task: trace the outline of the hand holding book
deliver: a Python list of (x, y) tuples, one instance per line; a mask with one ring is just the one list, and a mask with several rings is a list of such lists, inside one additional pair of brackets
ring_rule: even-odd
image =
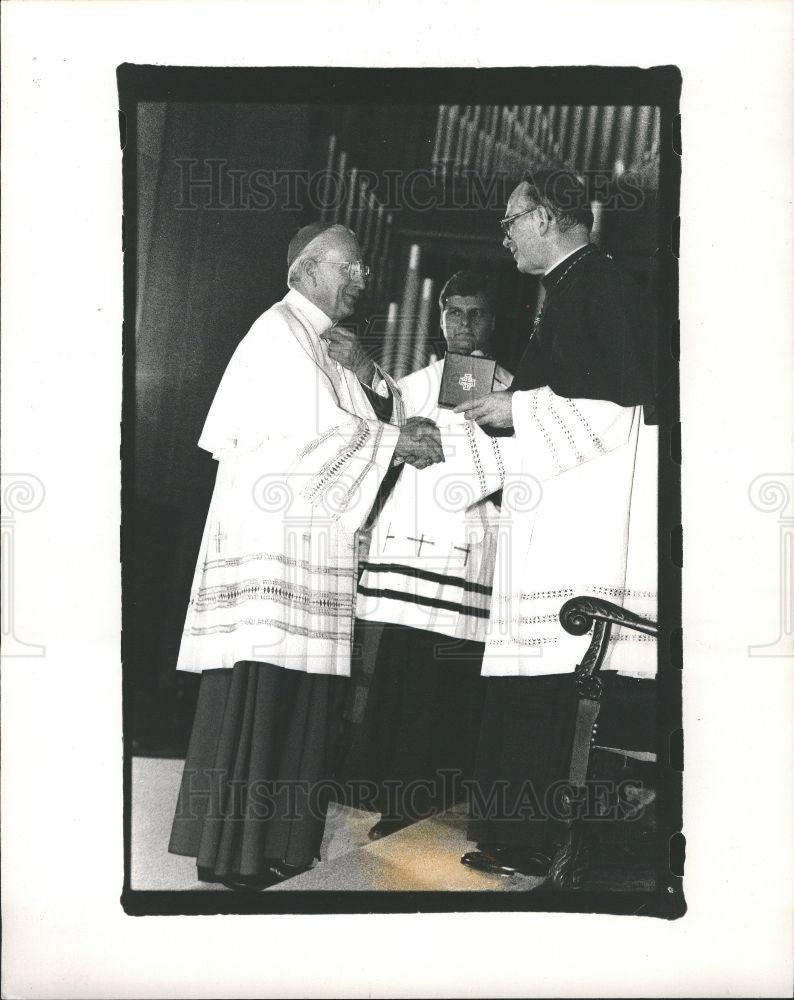
[(464, 402), (455, 407), (455, 412), (463, 413), (467, 420), (474, 420), (484, 429), (501, 429), (512, 428), (513, 424), (512, 406), (513, 394), (508, 391), (498, 391), (469, 402)]

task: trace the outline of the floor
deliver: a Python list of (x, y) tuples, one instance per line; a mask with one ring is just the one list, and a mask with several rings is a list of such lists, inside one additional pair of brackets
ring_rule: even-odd
[[(265, 891), (309, 890), (450, 891), (529, 891), (543, 880), (518, 875), (508, 878), (476, 872), (460, 864), (460, 855), (474, 847), (465, 837), (465, 814), (457, 808), (417, 823), (375, 843), (368, 842), (367, 833), (379, 815), (334, 805), (328, 814), (320, 861), (314, 869)], [(131, 889), (138, 890), (182, 891), (201, 890), (230, 891), (221, 886), (197, 881), (195, 859), (168, 854), (167, 845), (184, 761), (174, 759), (133, 758), (132, 773)]]

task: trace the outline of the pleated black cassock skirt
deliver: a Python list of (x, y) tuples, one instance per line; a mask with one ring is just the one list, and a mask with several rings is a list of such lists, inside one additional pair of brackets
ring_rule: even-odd
[(319, 854), (328, 802), (335, 797), (330, 778), (347, 678), (306, 673), (260, 662), (239, 662), (233, 668), (204, 671), (169, 846), (169, 852), (196, 858), (200, 880), (253, 876), (265, 872), (269, 861), (282, 861), (300, 867), (309, 866)]
[(445, 637), (441, 634), (401, 625), (356, 621), (351, 690), (346, 710), (346, 736), (337, 776), (351, 805), (380, 812), (383, 818), (417, 819), (466, 799), (466, 782), (471, 779), (480, 725), (484, 686), (480, 673), (484, 644)]

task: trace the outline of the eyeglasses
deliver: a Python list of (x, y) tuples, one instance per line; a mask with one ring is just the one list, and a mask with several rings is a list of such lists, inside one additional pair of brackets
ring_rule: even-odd
[(316, 262), (320, 264), (330, 264), (344, 268), (350, 281), (358, 280), (367, 281), (371, 273), (370, 267), (358, 261), (342, 261), (322, 260)]
[(508, 239), (510, 238), (513, 224), (517, 219), (524, 215), (534, 212), (539, 206), (536, 205), (528, 209), (509, 217), (500, 220), (500, 226), (503, 236)]

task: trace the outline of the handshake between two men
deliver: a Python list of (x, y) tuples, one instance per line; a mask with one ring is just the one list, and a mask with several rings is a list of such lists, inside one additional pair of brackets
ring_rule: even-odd
[[(426, 417), (412, 417), (402, 426), (394, 455), (419, 469), (423, 469), (432, 464), (444, 461), (444, 454), (439, 430), (435, 422)], [(512, 394), (507, 391), (495, 391), (473, 402), (463, 403), (456, 407), (454, 412), (463, 414), (467, 420), (474, 420), (487, 432), (491, 430), (502, 430), (512, 428)]]
[[(394, 457), (421, 469), (445, 460), (440, 433), (437, 424), (427, 417), (412, 417), (402, 426)], [(375, 365), (358, 340), (354, 332), (344, 327), (334, 326), (320, 337), (325, 341), (329, 356), (346, 368), (353, 371), (364, 385), (370, 385), (376, 372)], [(455, 412), (464, 414), (466, 419), (475, 420), (484, 431), (512, 428), (512, 396), (509, 392), (496, 391), (469, 403), (464, 403), (455, 408)]]
[(419, 469), (423, 469), (433, 464), (444, 461), (444, 455), (439, 428), (433, 420), (425, 417), (411, 417), (400, 429), (400, 433), (394, 454), (394, 459), (401, 459)]

